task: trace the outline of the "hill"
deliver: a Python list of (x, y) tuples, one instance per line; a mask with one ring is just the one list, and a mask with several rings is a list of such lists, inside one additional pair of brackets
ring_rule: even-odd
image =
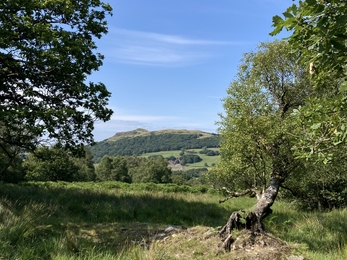
[(210, 148), (217, 148), (220, 144), (220, 136), (216, 134), (204, 132), (197, 130), (171, 130), (171, 129), (156, 131), (150, 131), (141, 128), (126, 132), (121, 132), (117, 133), (113, 136), (90, 147), (90, 149), (94, 157), (94, 161), (97, 162), (105, 155), (114, 156), (140, 155), (146, 153), (164, 151), (169, 151), (185, 149), (196, 149), (205, 147)]

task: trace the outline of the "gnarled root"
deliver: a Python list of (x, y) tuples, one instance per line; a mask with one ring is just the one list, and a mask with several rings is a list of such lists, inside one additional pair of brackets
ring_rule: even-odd
[(267, 216), (272, 213), (272, 210), (268, 207), (264, 213), (259, 216), (253, 211), (249, 212), (245, 218), (242, 217), (241, 213), (244, 213), (244, 211), (237, 211), (232, 213), (227, 222), (220, 230), (218, 234), (221, 239), (222, 239), (223, 243), (221, 247), (222, 250), (229, 251), (231, 250), (231, 246), (234, 241), (232, 234), (232, 230), (236, 229), (238, 230), (245, 229), (250, 231), (252, 236), (256, 236), (258, 234), (265, 234), (265, 229), (262, 220)]
[(225, 225), (223, 226), (219, 232), (219, 236), (222, 238), (224, 238), (230, 235), (232, 230), (235, 229), (241, 229), (245, 228), (245, 225), (242, 220), (241, 222), (242, 217), (239, 210), (235, 212), (233, 212), (229, 218), (229, 219)]
[(227, 222), (220, 230), (218, 234), (219, 234), (220, 239), (221, 237), (223, 241), (222, 248), (226, 251), (230, 251), (231, 245), (234, 241), (231, 233), (233, 229), (244, 229), (245, 227), (244, 221), (242, 221), (242, 217), (240, 213), (240, 211), (237, 211), (232, 213)]

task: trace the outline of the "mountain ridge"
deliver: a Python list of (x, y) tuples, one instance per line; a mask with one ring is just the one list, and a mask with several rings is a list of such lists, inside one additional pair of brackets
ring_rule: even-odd
[(105, 141), (115, 141), (121, 138), (133, 137), (140, 136), (144, 136), (154, 134), (174, 133), (177, 134), (201, 134), (200, 138), (202, 138), (211, 135), (217, 135), (214, 133), (210, 133), (199, 130), (176, 129), (167, 129), (152, 131), (147, 130), (143, 128), (136, 128), (138, 129), (127, 131), (121, 132), (117, 132), (116, 134), (111, 137), (104, 140)]
[(141, 128), (137, 128), (137, 129), (129, 131), (117, 133), (111, 137), (95, 144), (90, 149), (94, 158), (94, 162), (98, 162), (104, 155), (113, 156), (121, 155), (120, 156), (140, 155), (144, 153), (164, 151), (168, 151), (186, 149), (196, 149), (205, 147), (210, 148), (218, 148), (220, 143), (220, 135), (213, 133), (209, 133), (198, 130), (174, 129), (167, 129), (156, 131), (151, 131)]

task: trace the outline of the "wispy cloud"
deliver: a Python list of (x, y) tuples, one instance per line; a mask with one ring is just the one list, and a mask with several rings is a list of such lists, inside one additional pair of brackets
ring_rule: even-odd
[(244, 44), (244, 42), (222, 41), (216, 41), (196, 39), (174, 35), (138, 31), (115, 28), (111, 28), (106, 38), (107, 58), (111, 58), (114, 62), (158, 66), (182, 66), (194, 64), (202, 62), (215, 55), (213, 47), (220, 46), (227, 46)]
[(148, 40), (153, 42), (174, 44), (181, 45), (230, 45), (239, 43), (240, 42), (218, 41), (203, 40), (195, 39), (191, 39), (180, 36), (155, 33), (151, 32), (145, 32), (132, 30), (128, 30), (116, 28), (112, 28), (109, 32), (115, 34), (122, 35), (127, 38), (137, 39), (142, 41), (144, 40)]

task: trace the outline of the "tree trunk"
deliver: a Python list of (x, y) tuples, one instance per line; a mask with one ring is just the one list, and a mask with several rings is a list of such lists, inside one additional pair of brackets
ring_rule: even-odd
[(219, 235), (223, 240), (223, 246), (225, 250), (230, 251), (230, 247), (233, 241), (231, 233), (233, 229), (246, 229), (251, 231), (254, 236), (258, 233), (264, 234), (265, 232), (263, 221), (266, 217), (272, 213), (271, 207), (276, 199), (280, 186), (284, 179), (277, 175), (271, 177), (270, 182), (268, 187), (259, 199), (256, 205), (254, 210), (250, 211), (242, 222), (242, 211), (233, 212), (225, 226), (219, 231)]

